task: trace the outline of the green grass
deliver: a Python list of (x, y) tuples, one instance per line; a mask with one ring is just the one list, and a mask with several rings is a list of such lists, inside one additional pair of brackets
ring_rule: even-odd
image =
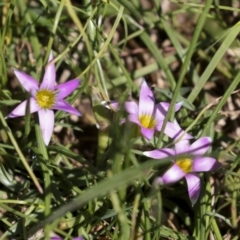
[[(163, 5), (164, 1), (112, 0), (100, 1), (49, 0), (31, 1), (3, 0), (0, 4), (1, 21), (0, 36), (0, 222), (0, 239), (48, 239), (54, 233), (66, 239), (82, 235), (86, 240), (97, 239), (144, 239), (148, 240), (169, 239), (201, 240), (212, 239), (220, 240), (227, 236), (231, 239), (239, 239), (238, 233), (240, 209), (239, 200), (240, 183), (239, 174), (239, 133), (238, 109), (239, 93), (234, 91), (238, 88), (240, 80), (239, 71), (239, 10), (233, 3), (226, 6), (220, 1), (166, 1), (172, 4), (167, 11)], [(173, 141), (165, 136), (163, 131), (156, 134), (154, 140), (149, 142), (136, 135), (136, 128), (128, 123), (119, 125), (119, 121), (127, 114), (123, 111), (112, 111), (99, 107), (100, 100), (117, 100), (123, 105), (125, 100), (134, 99), (139, 100), (139, 79), (144, 77), (154, 91), (157, 101), (167, 101), (171, 103), (164, 124), (176, 118), (182, 127), (196, 138), (209, 135), (213, 140), (213, 145), (208, 154), (218, 159), (224, 166), (215, 173), (201, 174), (202, 186), (201, 197), (193, 208), (188, 197), (185, 181), (181, 181), (175, 184), (161, 187), (153, 185), (155, 177), (162, 175), (169, 165), (171, 159), (159, 160), (150, 159), (142, 155), (142, 151), (163, 147), (172, 146)], [(44, 145), (36, 114), (31, 114), (27, 111), (24, 117), (5, 119), (14, 107), (29, 96), (13, 74), (13, 67), (22, 71), (41, 81), (51, 49), (54, 53), (58, 82), (76, 78), (81, 79), (81, 85), (68, 99), (84, 116), (75, 118), (62, 112), (55, 112), (56, 127), (61, 130), (55, 131), (49, 146)], [(173, 109), (175, 102), (183, 101), (183, 106), (179, 112), (174, 113)], [(226, 125), (220, 127), (220, 121), (225, 121)], [(98, 130), (95, 126), (96, 122), (101, 126)]]

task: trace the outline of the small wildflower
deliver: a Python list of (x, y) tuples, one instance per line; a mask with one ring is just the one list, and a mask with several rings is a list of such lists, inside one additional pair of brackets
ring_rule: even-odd
[[(141, 133), (145, 138), (149, 140), (153, 137), (155, 130), (161, 131), (164, 120), (170, 105), (170, 104), (166, 102), (161, 102), (155, 105), (155, 100), (154, 95), (152, 91), (148, 86), (145, 80), (143, 80), (140, 90), (139, 99), (139, 104), (135, 103), (137, 102), (129, 101), (125, 102), (125, 108), (129, 115), (128, 117), (129, 121), (135, 123), (140, 126)], [(102, 104), (108, 108), (113, 108), (111, 109), (118, 110), (119, 104), (115, 101), (111, 101), (107, 103), (103, 101)], [(165, 130), (165, 134), (171, 137), (177, 134), (171, 130), (173, 123), (169, 125), (167, 124)], [(182, 104), (183, 103), (177, 103), (175, 106), (175, 111), (179, 110)], [(125, 121), (123, 119), (122, 123)]]
[[(50, 141), (54, 126), (54, 114), (53, 110), (61, 110), (72, 114), (79, 115), (81, 114), (77, 110), (67, 103), (64, 99), (76, 89), (80, 83), (80, 81), (76, 79), (68, 81), (68, 82), (56, 85), (56, 72), (55, 65), (50, 63), (46, 68), (44, 74), (42, 83), (40, 84), (33, 78), (25, 73), (15, 69), (14, 72), (16, 76), (21, 83), (25, 90), (29, 92), (31, 96), (29, 100), (30, 109), (30, 113), (38, 112), (40, 126), (43, 137), (44, 142), (47, 146)], [(7, 117), (12, 118), (22, 116), (24, 116), (26, 112), (27, 100), (25, 100), (14, 109)], [(48, 61), (49, 62), (53, 60), (53, 55), (51, 51)]]
[[(194, 205), (199, 197), (200, 193), (200, 179), (196, 172), (205, 172), (217, 170), (221, 165), (217, 160), (211, 157), (206, 156), (202, 156), (207, 152), (211, 144), (211, 138), (207, 137), (202, 137), (190, 145), (188, 140), (183, 140), (175, 144), (175, 149), (166, 148), (150, 151), (146, 151), (142, 153), (149, 157), (156, 159), (160, 159), (168, 157), (173, 157), (173, 164), (165, 173), (162, 177), (156, 179), (156, 182), (163, 184), (167, 184), (174, 183), (185, 177), (187, 184), (189, 197), (191, 201), (192, 205)], [(187, 156), (184, 157), (178, 157), (179, 154)]]

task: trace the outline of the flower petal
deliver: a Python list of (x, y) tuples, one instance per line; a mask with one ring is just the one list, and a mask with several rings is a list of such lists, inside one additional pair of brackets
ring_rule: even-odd
[[(165, 110), (163, 111), (167, 112), (170, 106), (170, 103), (166, 102), (162, 102), (158, 104), (162, 106), (161, 107)], [(178, 102), (180, 103), (176, 103), (174, 107), (175, 111), (177, 111), (181, 108), (182, 104), (182, 102)]]
[(129, 114), (128, 116), (128, 120), (131, 122), (138, 124), (140, 127), (141, 125), (141, 124), (139, 120), (137, 115), (133, 114)]
[[(161, 102), (155, 105), (157, 106), (155, 106), (158, 110), (159, 117), (161, 117), (161, 119), (164, 119), (167, 113), (170, 106), (170, 103), (166, 102)], [(182, 102), (180, 102), (174, 105), (176, 106), (174, 107), (175, 111), (175, 112), (179, 110), (181, 108), (182, 104)]]
[(173, 140), (177, 140), (180, 136), (181, 138), (181, 140), (188, 140), (194, 138), (191, 135), (185, 132), (181, 128), (177, 122), (176, 119), (173, 123), (171, 122), (167, 122), (167, 124), (164, 130), (164, 133), (169, 137), (175, 139)]
[(134, 114), (138, 116), (139, 108), (136, 102), (131, 101), (127, 101), (126, 103), (125, 101), (125, 107), (126, 111), (130, 114)]
[(221, 167), (222, 165), (215, 159), (211, 157), (195, 157), (193, 161), (193, 171), (196, 172), (197, 172), (214, 171)]
[[(155, 127), (155, 128), (157, 131), (161, 131), (162, 130), (162, 126), (164, 121), (162, 120), (157, 120)], [(156, 119), (156, 118), (155, 117), (155, 119)], [(166, 131), (166, 128), (165, 129)], [(165, 133), (165, 132), (164, 131), (164, 133)]]
[[(7, 117), (8, 118), (13, 118), (21, 116), (24, 116), (26, 113), (27, 100), (24, 101), (17, 106)], [(33, 113), (39, 110), (40, 108), (37, 103), (35, 99), (31, 97), (29, 100), (30, 113)]]
[(194, 154), (192, 155), (200, 156), (206, 153), (208, 150), (211, 144), (211, 142), (212, 142), (210, 137), (202, 137), (196, 141), (189, 147), (189, 151), (191, 152), (188, 152)]
[(148, 140), (152, 139), (152, 138), (154, 134), (154, 129), (150, 129), (142, 127), (141, 128), (141, 132), (144, 137)]
[(72, 114), (79, 116), (81, 115), (78, 111), (65, 101), (64, 100), (61, 100), (57, 101), (55, 105), (52, 108), (52, 109), (59, 110)]
[(30, 92), (33, 96), (36, 91), (37, 91), (39, 87), (37, 86), (39, 85), (37, 81), (33, 78), (27, 74), (16, 69), (14, 69), (14, 73), (20, 82), (22, 86), (23, 86), (25, 90), (29, 92)]
[(79, 85), (80, 84), (80, 80), (74, 79), (76, 80), (71, 80), (67, 82), (60, 84), (56, 86), (56, 89), (60, 91), (58, 92), (57, 96), (60, 99), (62, 99), (66, 97), (72, 93)]
[(145, 80), (143, 80), (143, 82), (141, 86), (139, 97), (139, 116), (145, 115), (152, 116), (153, 116), (155, 105), (155, 99), (153, 93), (149, 87), (148, 86)]
[(53, 54), (51, 50), (49, 57), (48, 62), (48, 63), (45, 69), (45, 71), (41, 85), (40, 84), (40, 89), (46, 89), (51, 90), (53, 91), (55, 87), (56, 83), (56, 73), (55, 64), (49, 62), (53, 60)]
[(154, 109), (154, 111), (153, 111), (155, 116), (154, 116), (157, 121), (164, 121), (166, 114), (167, 113), (163, 113), (159, 108), (157, 104)]
[(106, 107), (106, 108), (116, 110), (114, 111), (118, 110), (119, 106), (119, 103), (117, 101), (113, 100), (107, 102), (105, 101), (101, 101), (101, 104)]
[(188, 188), (188, 192), (190, 200), (192, 204), (192, 206), (195, 204), (199, 197), (200, 193), (200, 178), (195, 174), (188, 174), (185, 176)]
[(186, 174), (179, 166), (174, 163), (164, 174), (161, 178), (161, 184), (167, 184), (174, 183), (178, 181), (183, 178)]
[(45, 145), (48, 145), (50, 141), (53, 132), (54, 126), (54, 112), (51, 110), (45, 109), (41, 109), (38, 111), (39, 121), (39, 122), (43, 138)]
[(151, 158), (158, 159), (166, 158), (172, 156), (173, 156), (175, 155), (175, 151), (173, 149), (167, 148), (162, 148), (164, 149), (160, 149), (149, 151), (142, 152), (144, 153), (142, 154)]
[(180, 154), (187, 154), (189, 151), (190, 144), (188, 140), (182, 140), (180, 141), (175, 144), (175, 151), (177, 155)]

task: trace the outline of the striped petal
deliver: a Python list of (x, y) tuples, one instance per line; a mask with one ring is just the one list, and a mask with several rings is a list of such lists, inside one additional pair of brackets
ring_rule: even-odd
[(181, 138), (181, 140), (188, 140), (194, 138), (191, 135), (185, 132), (181, 128), (177, 122), (176, 120), (173, 122), (167, 122), (167, 124), (165, 128), (164, 133), (169, 137), (175, 139), (173, 140), (177, 140), (180, 136)]
[(188, 174), (185, 176), (188, 188), (188, 192), (190, 200), (192, 204), (192, 206), (195, 204), (199, 197), (200, 193), (200, 179), (196, 174), (190, 173), (192, 174)]
[(195, 141), (189, 148), (189, 153), (192, 153), (193, 155), (200, 156), (206, 153), (210, 147), (211, 143), (212, 142), (210, 137), (201, 137), (201, 138)]
[(211, 157), (195, 157), (193, 161), (193, 171), (196, 172), (201, 172), (214, 171), (218, 169), (222, 166), (217, 160)]
[[(155, 105), (157, 106), (155, 106), (158, 111), (157, 112), (158, 116), (160, 119), (164, 119), (167, 113), (170, 106), (170, 103), (166, 102), (161, 102), (157, 104)], [(181, 108), (182, 104), (182, 102), (178, 102), (180, 103), (175, 104), (174, 108), (175, 110), (175, 112), (179, 110)]]
[(142, 152), (144, 153), (142, 154), (151, 158), (158, 159), (166, 158), (172, 156), (173, 156), (175, 155), (175, 151), (173, 149), (167, 148), (162, 148), (164, 149), (160, 149), (149, 151)]

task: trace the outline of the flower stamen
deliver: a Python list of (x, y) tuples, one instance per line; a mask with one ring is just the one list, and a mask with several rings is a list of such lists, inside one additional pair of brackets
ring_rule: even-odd
[(56, 93), (52, 91), (45, 89), (43, 90), (39, 90), (36, 94), (36, 100), (39, 106), (44, 109), (51, 109), (55, 103), (55, 97)]
[(147, 115), (141, 115), (140, 117), (139, 115), (139, 120), (142, 126), (149, 129), (153, 129), (156, 125), (157, 121), (151, 116)]
[(188, 173), (192, 171), (192, 160), (189, 158), (183, 158), (185, 159), (180, 159), (176, 161), (176, 164), (186, 173)]

